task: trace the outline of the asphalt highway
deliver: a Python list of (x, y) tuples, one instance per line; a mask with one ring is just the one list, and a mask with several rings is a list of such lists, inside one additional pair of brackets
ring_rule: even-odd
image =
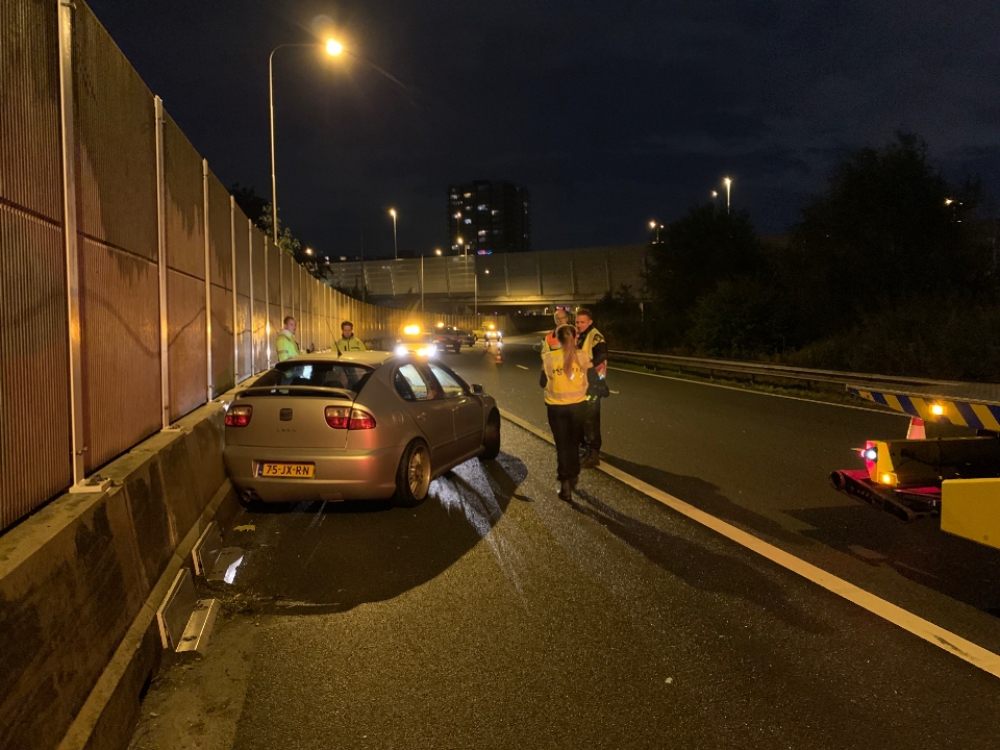
[[(241, 514), (225, 539), (245, 552), (231, 583), (212, 592), (225, 606), (205, 658), (171, 663), (148, 693), (133, 748), (664, 748), (996, 748), (1000, 734), (1000, 680), (676, 513), (600, 472), (585, 471), (573, 505), (556, 499), (554, 448), (526, 430), (504, 422), (502, 456), (495, 462), (470, 461), (433, 483), (431, 498), (414, 510), (377, 504), (308, 504)], [(997, 649), (997, 556), (938, 532), (935, 523), (905, 525), (837, 494), (825, 484), (829, 469), (852, 465), (849, 448), (874, 433), (898, 435), (906, 421), (887, 415), (612, 370), (608, 380), (615, 394), (603, 404), (606, 461), (676, 496), (988, 648)], [(535, 351), (528, 345), (506, 344), (502, 365), (478, 348), (445, 359), (470, 381), (482, 383), (505, 409), (545, 428)]]

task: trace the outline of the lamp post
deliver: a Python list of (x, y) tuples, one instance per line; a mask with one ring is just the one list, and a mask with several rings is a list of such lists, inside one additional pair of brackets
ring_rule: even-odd
[(398, 260), (397, 226), (397, 214), (396, 209), (392, 208), (389, 210), (389, 214), (392, 218), (393, 227), (394, 243), (394, 259)]
[(726, 187), (727, 213), (728, 215), (730, 212), (730, 202), (731, 186), (732, 182), (731, 178), (727, 176), (723, 181)]
[(276, 186), (275, 132), (274, 113), (273, 58), (276, 52), (280, 49), (288, 47), (314, 47), (323, 46), (327, 53), (332, 56), (337, 56), (344, 51), (343, 46), (334, 40), (330, 40), (324, 45), (313, 43), (292, 43), (279, 45), (272, 50), (269, 56), (269, 95), (270, 129), (271, 169), (272, 193), (272, 229), (274, 243), (278, 248), (279, 233), (277, 211)]
[(664, 226), (658, 222), (652, 219), (649, 223), (650, 230), (655, 230), (655, 235), (654, 244), (660, 244), (660, 230)]
[(460, 233), (461, 229), (460, 225), (460, 221), (462, 217), (462, 213), (459, 211), (454, 214), (454, 218), (456, 219), (456, 231), (457, 243), (461, 246), (461, 240)]

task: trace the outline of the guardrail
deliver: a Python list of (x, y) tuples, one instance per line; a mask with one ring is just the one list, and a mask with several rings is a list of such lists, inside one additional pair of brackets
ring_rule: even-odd
[(706, 373), (711, 377), (717, 374), (733, 377), (743, 376), (753, 382), (783, 381), (813, 387), (819, 384), (844, 387), (851, 386), (867, 390), (884, 390), (933, 397), (948, 397), (1000, 404), (1000, 384), (923, 379), (910, 377), (797, 367), (770, 363), (704, 358), (615, 350), (609, 350), (609, 357), (622, 362), (657, 366), (661, 369), (693, 374)]

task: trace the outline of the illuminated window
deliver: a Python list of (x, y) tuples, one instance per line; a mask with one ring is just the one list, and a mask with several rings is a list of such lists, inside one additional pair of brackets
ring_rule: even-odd
[(478, 210), (483, 211), (487, 210), (488, 206), (485, 204), (479, 204), (478, 206)]
[(472, 222), (473, 221), (469, 218), (466, 218), (464, 221), (465, 224), (471, 224)]
[(472, 193), (464, 193), (464, 197), (467, 198), (471, 197), (472, 195)]

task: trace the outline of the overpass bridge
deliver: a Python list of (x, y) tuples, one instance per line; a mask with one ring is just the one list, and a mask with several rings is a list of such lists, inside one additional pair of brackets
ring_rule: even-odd
[(557, 305), (581, 305), (594, 303), (609, 293), (616, 294), (624, 285), (640, 300), (644, 295), (644, 274), (646, 267), (646, 245), (628, 245), (498, 254), (483, 256), (472, 255), (344, 262), (330, 265), (324, 280), (338, 288), (366, 287), (373, 302), (394, 307), (424, 304), (438, 310), (449, 309), (454, 312), (484, 306), (494, 308), (539, 308)]

